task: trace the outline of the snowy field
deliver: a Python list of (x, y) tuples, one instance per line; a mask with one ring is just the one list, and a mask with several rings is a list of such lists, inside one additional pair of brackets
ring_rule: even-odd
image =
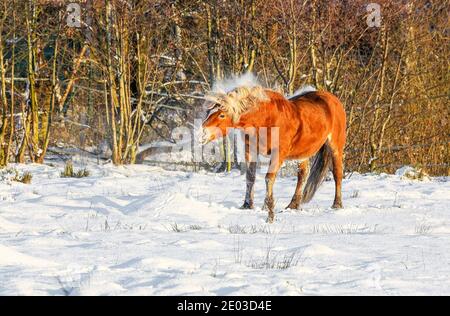
[(333, 181), (325, 182), (314, 199), (300, 211), (284, 211), (295, 188), (295, 178), (277, 178), (274, 192), (277, 204), (276, 224), (265, 224), (266, 214), (261, 208), (264, 195), (264, 179), (262, 173), (257, 178), (254, 210), (240, 210), (245, 188), (245, 177), (236, 173), (215, 175), (206, 173), (193, 174), (179, 171), (165, 171), (157, 167), (143, 166), (116, 167), (90, 165), (91, 177), (79, 179), (59, 178), (63, 165), (52, 166), (12, 166), (22, 171), (30, 171), (33, 175), (32, 185), (0, 180), (0, 295), (331, 295), (391, 295), (450, 294), (450, 183), (448, 178), (435, 178), (430, 181), (403, 180), (394, 175), (354, 175), (343, 182), (344, 209), (336, 211), (330, 208), (333, 198)]

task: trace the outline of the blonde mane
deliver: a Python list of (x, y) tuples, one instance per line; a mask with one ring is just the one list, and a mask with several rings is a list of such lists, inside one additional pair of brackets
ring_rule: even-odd
[(212, 93), (205, 98), (213, 103), (207, 109), (212, 109), (218, 106), (219, 109), (227, 113), (231, 117), (234, 122), (237, 122), (242, 114), (248, 111), (256, 106), (260, 103), (269, 101), (270, 99), (267, 95), (264, 88), (260, 86), (248, 87), (238, 87), (231, 91), (227, 93)]

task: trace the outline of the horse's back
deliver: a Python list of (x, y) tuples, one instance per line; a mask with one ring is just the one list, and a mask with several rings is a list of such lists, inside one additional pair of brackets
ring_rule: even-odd
[(329, 92), (325, 91), (311, 91), (313, 92), (308, 92), (300, 96), (291, 99), (291, 101), (301, 106), (303, 102), (301, 101), (308, 101), (311, 103), (324, 107), (332, 113), (341, 114), (345, 115), (345, 111), (343, 106), (339, 99), (333, 94)]

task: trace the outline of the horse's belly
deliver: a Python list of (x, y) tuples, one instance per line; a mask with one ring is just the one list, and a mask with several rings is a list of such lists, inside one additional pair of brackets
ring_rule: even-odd
[(287, 159), (296, 160), (307, 159), (316, 154), (320, 149), (325, 142), (326, 138), (320, 137), (321, 138), (312, 139), (306, 140), (308, 139), (301, 139), (295, 142), (291, 147), (291, 149), (287, 156)]
[(297, 160), (302, 161), (306, 160), (315, 154), (310, 155), (303, 153), (291, 153), (284, 159), (289, 160)]

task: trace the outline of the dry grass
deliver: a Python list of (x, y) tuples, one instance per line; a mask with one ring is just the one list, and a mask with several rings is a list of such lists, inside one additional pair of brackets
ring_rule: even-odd
[(229, 233), (234, 234), (253, 234), (258, 233), (269, 234), (273, 233), (269, 225), (250, 225), (250, 226), (235, 224), (236, 225), (232, 225), (228, 226), (228, 229)]
[(61, 174), (61, 177), (64, 178), (80, 178), (89, 177), (90, 175), (90, 171), (85, 168), (75, 171), (73, 165), (72, 161), (68, 160), (65, 165), (64, 170)]
[(415, 226), (415, 234), (420, 235), (427, 235), (432, 233), (433, 229), (434, 228), (430, 225), (425, 223), (420, 223)]
[(370, 226), (366, 224), (362, 225), (355, 224), (337, 225), (330, 225), (324, 224), (326, 225), (314, 225), (312, 231), (313, 234), (373, 234), (377, 233), (378, 225)]
[(15, 177), (14, 176), (13, 181), (19, 182), (25, 184), (30, 184), (32, 180), (33, 177), (31, 173), (29, 172), (25, 172), (21, 175), (20, 175), (17, 173)]
[(285, 270), (298, 265), (302, 257), (298, 251), (284, 252), (274, 251), (272, 243), (268, 243), (264, 251), (264, 255), (256, 257), (251, 257), (247, 260), (244, 260), (244, 248), (242, 243), (239, 237), (234, 240), (233, 254), (234, 252), (234, 262), (238, 264), (242, 264), (253, 269), (264, 270)]
[(14, 168), (9, 168), (2, 170), (0, 176), (0, 180), (4, 180), (8, 181), (19, 182), (25, 184), (30, 184), (32, 180), (33, 177), (31, 173), (26, 171), (22, 173), (18, 170)]
[(357, 198), (361, 195), (360, 194), (359, 190), (354, 190), (351, 195), (350, 198)]
[(291, 268), (289, 267), (297, 266), (301, 258), (301, 257), (297, 252), (293, 252), (281, 254), (275, 253), (269, 249), (264, 257), (257, 258), (255, 259), (253, 258), (245, 264), (253, 269), (276, 270), (285, 270)]
[(175, 222), (170, 224), (169, 227), (164, 226), (168, 232), (176, 232), (178, 233), (190, 231), (194, 231), (201, 230), (202, 228), (200, 225), (194, 224), (186, 226), (184, 225), (179, 225), (179, 224)]

